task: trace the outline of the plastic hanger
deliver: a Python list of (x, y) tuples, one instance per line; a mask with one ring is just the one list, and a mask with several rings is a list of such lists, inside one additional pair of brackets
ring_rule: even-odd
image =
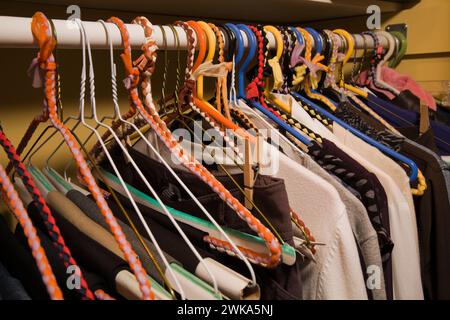
[[(210, 117), (215, 121), (224, 126), (224, 128), (233, 130), (237, 135), (243, 138), (249, 139), (252, 143), (255, 141), (253, 136), (241, 128), (232, 121), (223, 115), (216, 109), (210, 105), (205, 103), (201, 100), (195, 97), (193, 102), (192, 107), (197, 107), (199, 111)], [(186, 79), (185, 84), (193, 80)], [(243, 55), (243, 47), (237, 50), (241, 50)], [(192, 71), (195, 71), (194, 67), (192, 67)], [(230, 26), (228, 23), (227, 25), (229, 28)], [(199, 26), (200, 32), (202, 32)]]
[[(353, 36), (345, 30), (343, 29), (336, 29), (332, 31), (341, 36), (345, 39), (345, 43), (347, 48), (347, 50), (344, 55), (344, 57), (342, 61), (341, 70), (342, 70), (352, 55), (355, 50), (354, 47), (354, 41), (355, 43)], [(342, 77), (339, 82), (339, 86), (343, 87), (348, 90), (362, 97), (367, 98), (367, 92), (356, 87), (352, 85), (345, 83), (343, 77)], [(364, 35), (363, 38), (364, 40)]]
[[(332, 111), (336, 110), (336, 105), (326, 97), (316, 92), (312, 92), (311, 89), (314, 90), (317, 88), (318, 82), (320, 79), (318, 72), (321, 70), (326, 70), (326, 66), (320, 63), (324, 58), (317, 49), (322, 49), (320, 45), (319, 48), (316, 48), (316, 55), (312, 59), (312, 42), (314, 34), (316, 37), (315, 42), (322, 43), (320, 35), (316, 32), (312, 35), (305, 30), (301, 28), (297, 28), (302, 34), (306, 43), (305, 48), (305, 55), (303, 68), (297, 69), (297, 78), (301, 79), (302, 87), (309, 98), (315, 99), (320, 101), (326, 105)], [(309, 68), (309, 73), (305, 75), (306, 70), (305, 67)], [(301, 80), (294, 80), (294, 84), (299, 81)], [(298, 70), (303, 70), (303, 72), (298, 73)]]
[(355, 129), (332, 114), (323, 109), (313, 102), (297, 93), (293, 91), (292, 95), (297, 98), (302, 102), (308, 105), (314, 109), (338, 124), (369, 144), (375, 147), (391, 157), (404, 163), (410, 168), (411, 172), (410, 176), (410, 181), (413, 182), (416, 180), (418, 172), (418, 167), (413, 161), (406, 157), (379, 143), (379, 142), (365, 135), (359, 131)]
[[(352, 92), (344, 87), (340, 87), (336, 84), (335, 77), (335, 68), (339, 61), (337, 51), (338, 53), (338, 35), (331, 31), (325, 30), (325, 35), (330, 38), (331, 42), (332, 49), (331, 62), (327, 73), (326, 82), (327, 86), (331, 87), (336, 93), (336, 94), (343, 95), (344, 99), (348, 98), (351, 101), (359, 108), (365, 111), (384, 125), (392, 132), (397, 134), (401, 136), (396, 129), (382, 118), (368, 106)], [(336, 100), (341, 101), (342, 97), (341, 96)]]
[(314, 41), (315, 49), (315, 53), (317, 54), (321, 54), (324, 48), (323, 40), (319, 33), (314, 29), (310, 27), (305, 27), (304, 29), (311, 35)]
[[(287, 124), (281, 119), (268, 110), (259, 102), (247, 99), (246, 95), (243, 95), (243, 90), (241, 86), (238, 89), (239, 94), (238, 98), (243, 99), (248, 104), (254, 107), (268, 117), (278, 125), (292, 135), (297, 139), (307, 146), (310, 144), (310, 140), (304, 136)], [(247, 36), (249, 47), (253, 47), (256, 49), (250, 51), (246, 59), (240, 68), (238, 72), (238, 79), (243, 78), (247, 68), (250, 62), (254, 57), (249, 54), (255, 52), (257, 47), (256, 42), (256, 37), (252, 30), (248, 26), (244, 25), (238, 25), (244, 31)], [(237, 40), (237, 44), (238, 48), (243, 46), (243, 41), (241, 36), (236, 36)], [(237, 27), (233, 27), (236, 29), (232, 32), (236, 32), (240, 35), (240, 31)], [(236, 58), (235, 65), (237, 65), (241, 61)]]
[(394, 38), (389, 32), (385, 31), (377, 31), (376, 34), (378, 34), (384, 37), (388, 40), (388, 50), (385, 54), (383, 58), (378, 64), (376, 68), (376, 81), (373, 83), (378, 87), (379, 87), (387, 89), (391, 92), (399, 96), (400, 92), (400, 91), (395, 88), (381, 79), (381, 70), (383, 66), (387, 63), (392, 56), (395, 50), (395, 40)]
[[(207, 39), (208, 47), (207, 53), (205, 58), (203, 62), (212, 62), (216, 49), (216, 38), (214, 33), (210, 26), (205, 22), (203, 21), (199, 21), (197, 22), (205, 34)], [(197, 97), (200, 99), (204, 100), (203, 97), (203, 76), (199, 76), (197, 79), (196, 87), (197, 91)]]

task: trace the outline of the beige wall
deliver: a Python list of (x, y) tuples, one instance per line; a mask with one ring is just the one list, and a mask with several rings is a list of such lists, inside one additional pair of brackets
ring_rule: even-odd
[[(397, 68), (398, 71), (409, 75), (428, 89), (433, 91), (441, 88), (441, 84), (443, 80), (450, 80), (450, 0), (421, 0), (419, 3), (398, 13), (392, 14), (387, 14), (382, 16), (382, 26), (383, 30), (388, 24), (406, 23), (408, 26), (408, 48), (406, 56)], [(361, 32), (366, 28), (365, 17), (351, 18), (317, 22), (311, 24), (321, 28), (335, 28), (339, 26), (353, 32)]]

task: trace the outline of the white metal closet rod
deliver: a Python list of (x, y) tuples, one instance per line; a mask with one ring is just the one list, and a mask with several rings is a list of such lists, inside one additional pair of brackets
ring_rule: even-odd
[[(37, 44), (33, 37), (31, 30), (31, 18), (22, 17), (0, 16), (0, 47), (5, 48), (30, 48), (37, 47)], [(81, 37), (77, 26), (73, 21), (53, 19), (58, 41), (58, 49), (77, 49), (81, 47)], [(90, 21), (83, 21), (88, 36), (93, 49), (107, 49), (108, 45), (105, 31), (101, 23)], [(153, 29), (154, 31), (154, 37), (160, 49), (164, 49), (173, 50), (177, 49), (175, 42), (175, 37), (170, 27), (166, 26), (162, 26), (165, 30), (167, 42), (167, 46), (163, 47), (163, 35), (161, 30), (156, 24)], [(134, 24), (126, 24), (130, 37), (130, 41), (132, 48), (140, 48), (145, 40), (144, 33), (142, 27)], [(114, 24), (110, 23), (108, 26), (112, 39), (113, 44), (115, 48), (121, 48), (121, 36), (119, 30)], [(175, 27), (180, 40), (180, 49), (186, 49), (187, 43), (186, 35), (182, 28)], [(364, 47), (364, 41), (362, 35), (354, 35), (356, 48), (361, 49)], [(373, 41), (371, 37), (365, 36), (367, 48), (373, 48)], [(269, 44), (271, 48), (275, 48), (275, 38), (269, 33)], [(388, 44), (384, 37), (380, 37), (385, 48)], [(247, 36), (242, 32), (245, 46), (247, 46)], [(344, 45), (341, 42), (340, 46)]]

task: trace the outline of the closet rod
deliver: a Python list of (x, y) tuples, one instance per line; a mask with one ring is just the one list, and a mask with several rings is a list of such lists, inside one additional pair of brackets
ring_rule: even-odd
[[(5, 48), (31, 48), (38, 46), (32, 35), (31, 30), (31, 18), (23, 17), (0, 16), (0, 47)], [(77, 26), (74, 22), (67, 20), (52, 19), (56, 31), (58, 42), (57, 49), (77, 49), (81, 47), (81, 37)], [(101, 23), (92, 21), (83, 21), (92, 49), (108, 49), (108, 44), (105, 32)], [(166, 34), (167, 46), (163, 47), (163, 37), (161, 29), (155, 24), (154, 29), (154, 37), (160, 49), (175, 50), (176, 48), (174, 35), (170, 27), (163, 26)], [(139, 49), (145, 40), (144, 33), (142, 27), (134, 24), (126, 24), (130, 37), (130, 41), (132, 48)], [(117, 27), (110, 22), (108, 25), (114, 48), (121, 48), (121, 36)], [(180, 49), (186, 49), (187, 43), (186, 35), (181, 27), (175, 27), (180, 39)], [(355, 34), (355, 48), (360, 49), (364, 48), (364, 40), (363, 35)], [(370, 49), (374, 46), (372, 38), (365, 35), (366, 46)], [(275, 48), (275, 40), (271, 33), (268, 33), (270, 48)], [(388, 42), (384, 37), (380, 37), (382, 46), (387, 48)], [(244, 32), (242, 31), (245, 46), (247, 46), (247, 38)], [(340, 47), (344, 46), (344, 42), (341, 38)]]

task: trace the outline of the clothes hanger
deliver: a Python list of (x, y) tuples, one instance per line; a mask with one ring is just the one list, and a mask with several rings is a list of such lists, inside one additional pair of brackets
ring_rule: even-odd
[[(201, 266), (205, 268), (206, 272), (210, 278), (207, 281), (213, 283), (214, 287), (213, 291), (214, 295), (210, 297), (210, 293), (206, 296), (202, 293), (198, 296), (197, 290), (203, 290), (200, 286), (195, 290), (185, 290), (182, 288), (188, 286), (184, 280), (183, 287), (178, 280), (178, 277), (185, 274), (177, 272), (176, 278), (171, 266), (167, 261), (154, 237), (144, 219), (133, 199), (131, 198), (131, 194), (127, 194), (135, 209), (149, 236), (165, 264), (169, 271), (168, 277), (172, 279), (173, 285), (181, 295), (184, 300), (184, 298), (193, 299), (201, 299), (216, 297), (221, 297), (217, 287), (217, 282), (209, 268), (204, 262), (198, 252), (193, 251), (199, 260)], [(111, 133), (131, 164), (138, 173), (144, 183), (163, 208), (166, 214), (169, 215), (169, 213), (155, 191), (148, 182), (124, 146), (122, 146), (120, 140), (114, 132)], [(94, 119), (98, 122), (96, 115), (95, 104), (95, 99), (93, 99), (92, 104)], [(192, 282), (189, 287), (198, 286), (198, 282)], [(99, 125), (108, 129), (111, 130), (107, 125), (99, 123)], [(177, 227), (176, 221), (172, 217), (171, 222)], [(120, 181), (121, 178), (117, 170), (115, 170)], [(190, 248), (196, 250), (191, 243)], [(116, 113), (120, 114), (120, 110), (116, 110)], [(87, 41), (88, 47), (88, 53), (89, 51), (89, 44)], [(188, 293), (185, 295), (184, 290)], [(177, 228), (181, 231), (181, 228)], [(212, 290), (208, 290), (208, 292)]]
[[(150, 288), (150, 283), (146, 277), (146, 274), (139, 261), (136, 261), (134, 252), (117, 223), (105, 201), (84, 159), (81, 154), (80, 148), (70, 131), (61, 121), (58, 117), (55, 94), (55, 62), (52, 53), (54, 44), (49, 23), (44, 14), (38, 12), (33, 16), (32, 23), (32, 32), (39, 45), (40, 51), (38, 57), (33, 60), (31, 71), (34, 71), (35, 79), (34, 86), (45, 84), (45, 91), (44, 110), (42, 114), (35, 117), (31, 123), (17, 150), (20, 153), (26, 146), (39, 124), (50, 119), (51, 123), (61, 133), (70, 149), (71, 153), (76, 160), (82, 176), (85, 180), (101, 211), (112, 231), (132, 270), (135, 272), (145, 299), (150, 299), (154, 296)], [(40, 70), (44, 71), (45, 81), (40, 76)]]
[[(226, 128), (233, 130), (238, 135), (244, 138), (250, 139), (250, 141), (254, 142), (253, 136), (249, 134), (238, 126), (225, 116), (220, 113), (220, 112), (210, 105), (205, 103), (201, 100), (195, 97), (192, 105), (193, 109), (197, 109), (199, 113), (203, 112), (204, 116), (209, 116), (213, 120), (224, 126)], [(185, 87), (184, 91), (190, 87), (194, 87), (194, 83), (193, 79), (185, 78)], [(194, 22), (189, 25), (198, 26), (197, 30), (200, 35), (203, 32), (200, 26)], [(206, 48), (206, 42), (200, 42), (201, 47), (200, 48), (201, 54)], [(201, 63), (199, 57), (201, 57), (200, 53), (192, 70), (195, 70), (195, 65)]]
[[(150, 95), (146, 93), (145, 95), (146, 99), (148, 105), (150, 105), (152, 100)], [(254, 205), (256, 210), (257, 209), (262, 216), (263, 216), (259, 209), (256, 207), (252, 201), (251, 203), (253, 207)], [(238, 188), (240, 188), (237, 182), (235, 183)], [(204, 132), (205, 135), (209, 134), (206, 132)], [(229, 175), (232, 180), (233, 178)], [(225, 168), (224, 171), (225, 172), (226, 172)], [(247, 198), (246, 196), (246, 200), (248, 200)], [(143, 87), (144, 89), (144, 86), (140, 86)], [(282, 241), (281, 237), (280, 240)], [(189, 127), (186, 128), (189, 129)], [(269, 224), (271, 223), (269, 222), (268, 222)], [(145, 81), (145, 76), (144, 79)], [(245, 176), (245, 171), (244, 174)], [(242, 189), (241, 191), (243, 192)], [(148, 82), (149, 84), (149, 81)]]
[(384, 58), (377, 64), (376, 69), (376, 73), (374, 81), (374, 83), (377, 87), (389, 90), (391, 92), (397, 96), (400, 94), (400, 91), (395, 88), (381, 79), (381, 70), (383, 66), (387, 63), (392, 56), (395, 50), (395, 40), (394, 38), (389, 32), (385, 31), (377, 31), (375, 34), (376, 38), (379, 34), (380, 35), (384, 37), (388, 40), (388, 49), (384, 56)]
[[(303, 68), (298, 68), (297, 71), (296, 79), (294, 79), (293, 84), (302, 83), (302, 88), (309, 98), (321, 101), (324, 104), (333, 112), (337, 109), (334, 103), (326, 97), (316, 92), (311, 91), (317, 89), (318, 83), (320, 79), (319, 70), (327, 71), (327, 67), (320, 63), (325, 58), (321, 54), (322, 46), (323, 48), (322, 40), (319, 34), (315, 31), (311, 34), (306, 29), (296, 28), (301, 32), (306, 43), (305, 50), (305, 58), (302, 60), (304, 64)], [(312, 42), (314, 39), (314, 43), (320, 44), (316, 49), (316, 53), (313, 59), (312, 56)], [(306, 68), (309, 68), (309, 73), (305, 76)]]
[(406, 157), (379, 143), (379, 142), (369, 137), (357, 130), (352, 127), (319, 106), (312, 101), (306, 98), (295, 92), (292, 93), (293, 96), (314, 109), (318, 112), (335, 122), (369, 144), (375, 147), (381, 151), (395, 159), (404, 163), (410, 168), (411, 172), (409, 177), (411, 182), (413, 182), (416, 180), (418, 172), (418, 167), (413, 161)]
[[(180, 184), (203, 212), (222, 234), (223, 237), (228, 240), (238, 256), (244, 261), (247, 266), (252, 277), (252, 283), (256, 285), (256, 280), (253, 269), (248, 261), (230, 238), (217, 223), (212, 216), (183, 182), (166, 161), (159, 153), (146, 137), (141, 133), (133, 123), (125, 121), (126, 124), (135, 128), (136, 132), (140, 135), (142, 139), (152, 151), (166, 167), (174, 177)], [(154, 61), (150, 61), (150, 66), (146, 65), (141, 69), (142, 79), (141, 86), (146, 105), (151, 107), (152, 103), (150, 79), (152, 66), (156, 59), (156, 44), (151, 37), (151, 24), (145, 17), (139, 17), (132, 22), (142, 26), (146, 35), (147, 41), (144, 48), (146, 48), (141, 57), (153, 57)], [(114, 97), (114, 104), (117, 109), (116, 113), (120, 114), (117, 97)], [(110, 44), (111, 55), (111, 59), (113, 58), (112, 51), (112, 44)], [(115, 82), (114, 80), (113, 86), (115, 86)]]
[(418, 171), (417, 165), (413, 161), (406, 157), (402, 155), (383, 145), (350, 126), (330, 113), (326, 111), (313, 102), (307, 98), (302, 96), (295, 92), (293, 92), (292, 95), (304, 103), (308, 105), (314, 109), (351, 132), (356, 136), (360, 138), (365, 141), (371, 145), (376, 147), (393, 158), (399, 160), (404, 163), (409, 167), (411, 171), (410, 178), (411, 181), (415, 181), (417, 177)]
[[(211, 62), (213, 60), (216, 49), (216, 37), (212, 29), (206, 22), (202, 21), (198, 21), (197, 23), (201, 28), (206, 36), (208, 45), (207, 53), (206, 56), (202, 62), (202, 63)], [(196, 87), (197, 91), (197, 96), (199, 99), (203, 99), (203, 76), (199, 76), (197, 79)]]
[[(312, 138), (318, 140), (321, 144), (321, 138), (304, 125), (295, 119), (290, 116), (292, 111), (292, 107), (280, 99), (273, 93), (269, 91), (266, 85), (265, 95), (275, 106), (279, 108), (278, 110), (270, 107), (265, 103), (266, 108), (279, 118), (292, 127), (297, 130), (302, 134), (306, 135), (307, 138)], [(277, 46), (277, 54), (283, 53), (283, 40), (281, 34), (277, 29), (270, 25), (266, 30), (274, 34), (276, 40)], [(286, 92), (288, 92), (288, 86), (286, 82)], [(278, 55), (276, 60), (279, 60)], [(303, 150), (306, 147), (302, 146)], [(287, 136), (291, 139), (293, 137)], [(287, 44), (290, 41), (286, 41)], [(298, 143), (297, 139), (295, 143)]]
[[(157, 197), (157, 193), (150, 185), (131, 157), (126, 149), (115, 133), (112, 128), (100, 122), (97, 116), (95, 94), (94, 75), (93, 64), (90, 46), (90, 42), (81, 20), (75, 19), (80, 29), (83, 50), (82, 48), (83, 58), (81, 87), (82, 85), (80, 100), (80, 118), (83, 125), (95, 134), (116, 174), (123, 185), (125, 183), (118, 170), (99, 132), (93, 127), (88, 124), (84, 118), (84, 98), (86, 78), (86, 49), (87, 47), (89, 66), (89, 80), (90, 96), (93, 118), (97, 125), (107, 129), (118, 143), (123, 153), (151, 192)], [(180, 283), (171, 266), (168, 262), (152, 232), (151, 231), (137, 205), (131, 197), (131, 194), (128, 194), (134, 210), (135, 210), (149, 237), (154, 244), (157, 251), (167, 268), (175, 283), (177, 290), (180, 294), (182, 299), (186, 298), (185, 293)], [(167, 282), (168, 287), (172, 290), (171, 285)], [(161, 273), (162, 278), (166, 280), (165, 276)], [(159, 266), (157, 268), (161, 270)]]
[[(280, 118), (275, 115), (259, 102), (254, 99), (249, 99), (248, 95), (244, 95), (241, 85), (238, 89), (239, 94), (238, 98), (244, 100), (248, 105), (253, 106), (273, 121), (279, 126), (288, 132), (305, 145), (307, 146), (310, 144), (310, 140), (302, 135), (297, 131), (287, 124)], [(262, 34), (254, 27), (252, 26), (238, 25), (245, 33), (249, 42), (249, 48), (255, 48), (255, 50), (249, 49), (249, 54), (240, 68), (238, 74), (238, 79), (242, 79), (250, 62), (254, 58), (250, 54), (254, 54), (256, 50), (256, 39), (257, 35), (261, 39), (258, 49), (262, 56), (263, 49), (262, 46)], [(243, 47), (243, 41), (238, 28), (235, 26), (233, 31), (236, 35), (238, 47)], [(262, 68), (261, 64), (258, 73), (261, 80), (255, 78), (253, 85), (257, 86), (256, 82), (262, 83)], [(240, 61), (236, 59), (236, 66)], [(255, 88), (257, 93), (258, 88)]]
[[(141, 293), (135, 276), (127, 270), (123, 270), (115, 277), (115, 282), (118, 293), (122, 295), (124, 298), (134, 300), (141, 299)], [(45, 176), (41, 173), (41, 178), (45, 180), (47, 176), (49, 179), (63, 195), (66, 195), (69, 191), (73, 189), (71, 184), (70, 184), (52, 168), (45, 168), (44, 171)], [(147, 277), (151, 283), (153, 291), (155, 295), (155, 300), (168, 300), (172, 299), (172, 295), (167, 291), (154, 279), (150, 276)], [(96, 170), (96, 175), (101, 175), (101, 173), (99, 174), (98, 168), (79, 138), (78, 138), (74, 132), (74, 136), (80, 145), (84, 153), (88, 158), (89, 162), (93, 165), (94, 170)], [(104, 243), (105, 236), (103, 236), (95, 239), (96, 241), (109, 250), (110, 250), (110, 243)], [(106, 184), (110, 196), (112, 196), (122, 210), (120, 202), (117, 201), (118, 199), (114, 192), (109, 185)], [(96, 222), (92, 222), (89, 217), (89, 223), (97, 224)], [(104, 229), (108, 230), (107, 224), (105, 223)], [(107, 298), (103, 292), (102, 299)], [(115, 249), (113, 253), (117, 255), (117, 251)], [(83, 232), (83, 228), (77, 227), (80, 228), (80, 232)], [(123, 258), (122, 254), (117, 256)], [(128, 217), (126, 213), (123, 214)], [(106, 238), (109, 237), (107, 233)], [(86, 233), (86, 235), (91, 236)]]
[[(145, 17), (138, 17), (132, 22), (142, 25), (147, 41), (143, 48), (145, 49), (142, 55), (135, 61), (141, 61), (140, 68), (143, 79), (141, 85), (145, 95), (149, 95), (151, 100), (150, 78), (156, 58), (156, 44), (151, 36), (152, 32), (152, 25)], [(159, 159), (166, 167), (197, 204), (205, 214), (209, 216), (211, 222), (216, 224), (217, 228), (222, 234), (235, 248), (234, 248), (243, 261), (246, 261), (246, 259), (234, 243), (224, 231), (220, 228), (212, 217), (168, 164), (165, 160), (137, 127), (130, 121), (123, 122), (133, 128), (140, 137), (155, 154), (157, 154)], [(111, 39), (108, 35), (110, 51), (113, 93), (118, 91), (116, 90), (115, 71), (113, 59), (113, 51)], [(221, 281), (218, 277), (219, 275), (216, 270), (214, 273), (218, 280), (218, 285), (219, 289), (226, 288), (228, 293), (232, 287), (224, 285), (225, 278)], [(226, 275), (228, 280), (233, 278), (234, 274), (226, 271), (228, 270), (224, 265), (221, 271), (225, 277)], [(119, 108), (118, 100), (116, 95), (113, 95), (113, 102), (116, 109), (116, 114), (121, 114)], [(252, 267), (251, 267), (248, 262), (250, 274), (254, 274)], [(256, 285), (256, 280), (253, 275), (252, 284)], [(236, 291), (246, 289), (244, 288), (235, 288), (232, 290)], [(106, 25), (104, 25), (107, 35), (109, 32)], [(208, 281), (211, 279), (207, 279), (203, 276), (204, 281)]]
[[(258, 256), (258, 260), (264, 265), (268, 267), (274, 267), (280, 262), (281, 254), (281, 247), (278, 241), (270, 231), (243, 206), (240, 202), (236, 200), (222, 184), (215, 179), (213, 175), (206, 170), (202, 165), (190, 157), (187, 156), (185, 152), (171, 134), (157, 113), (156, 108), (154, 109), (153, 102), (148, 100), (151, 104), (147, 105), (148, 111), (144, 109), (137, 92), (136, 86), (139, 80), (139, 71), (131, 66), (131, 50), (129, 46), (128, 33), (125, 26), (119, 19), (115, 18), (114, 22), (118, 24), (126, 48), (122, 56), (127, 74), (127, 79), (126, 83), (132, 100), (135, 106), (146, 120), (158, 134), (161, 139), (182, 164), (186, 166), (189, 170), (197, 175), (215, 191), (238, 215), (248, 223), (250, 228), (256, 232), (265, 241), (270, 253), (268, 256)], [(193, 44), (192, 29), (185, 23), (179, 21), (174, 24), (182, 27), (188, 34), (188, 47), (189, 47), (186, 79), (190, 76), (193, 61), (192, 57), (194, 48)], [(192, 108), (193, 104), (191, 100), (188, 105)], [(184, 97), (180, 97), (180, 101), (183, 101)]]
[[(341, 96), (339, 100), (343, 99), (342, 98), (351, 100), (358, 108), (362, 109), (388, 128), (391, 132), (396, 134), (402, 136), (393, 126), (388, 123), (368, 106), (351, 91), (344, 86), (337, 86), (335, 78), (335, 68), (338, 63), (340, 63), (340, 60), (338, 52), (338, 34), (329, 30), (325, 30), (325, 34), (328, 36), (331, 41), (332, 49), (332, 60), (329, 66), (329, 71), (327, 72), (326, 83), (325, 81), (327, 87), (331, 87), (336, 92), (340, 94)], [(347, 33), (348, 36), (351, 37), (351, 35)], [(349, 52), (352, 53), (348, 50), (347, 57)], [(341, 73), (342, 71), (342, 65), (341, 67)], [(341, 77), (342, 80), (342, 74)]]
[[(343, 29), (336, 29), (332, 31), (341, 36), (345, 40), (345, 44), (347, 48), (347, 50), (344, 55), (341, 66), (340, 67), (343, 71), (344, 66), (348, 61), (355, 50), (354, 45), (355, 41), (352, 35)], [(367, 92), (364, 91), (350, 84), (344, 82), (343, 75), (339, 82), (339, 86), (343, 87), (348, 90), (362, 97), (367, 98)], [(363, 35), (364, 46), (365, 44), (365, 39)], [(366, 55), (364, 53), (363, 57)], [(362, 67), (362, 63), (360, 66)]]

